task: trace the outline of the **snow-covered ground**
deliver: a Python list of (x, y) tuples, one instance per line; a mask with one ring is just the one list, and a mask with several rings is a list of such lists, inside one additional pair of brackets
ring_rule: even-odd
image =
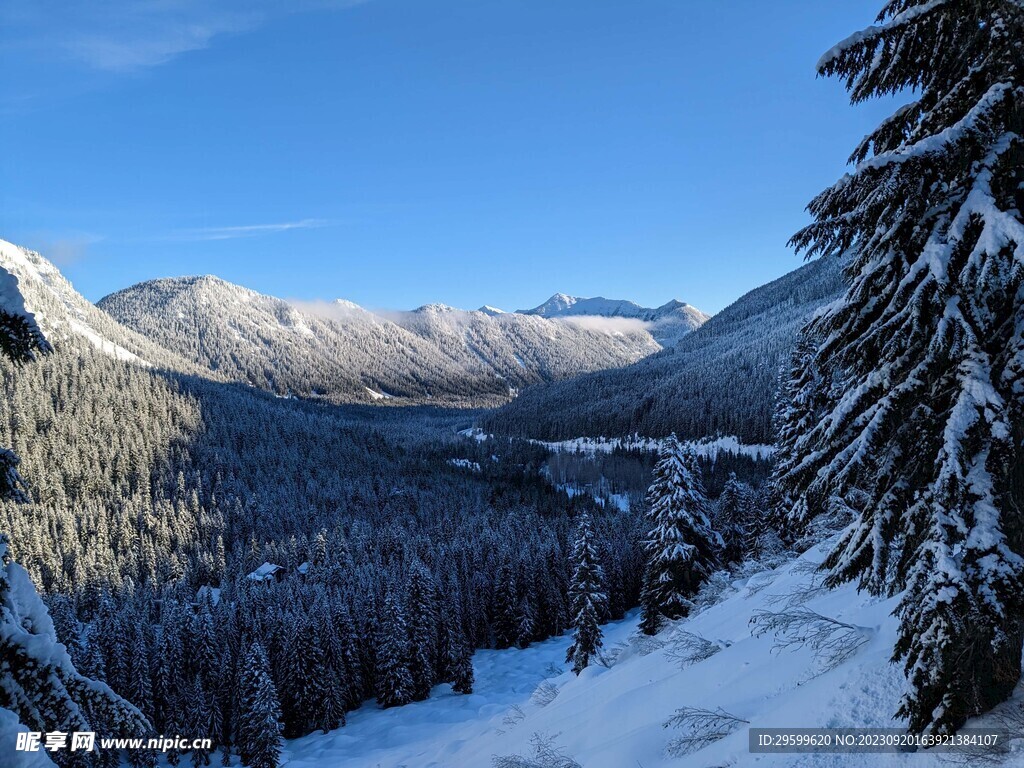
[[(621, 449), (657, 452), (663, 443), (662, 439), (634, 435), (626, 438), (588, 437), (581, 437), (558, 441), (544, 441), (533, 439), (526, 439), (531, 443), (542, 446), (554, 452), (577, 453), (587, 454), (608, 453)], [(715, 438), (706, 438), (694, 441), (681, 441), (682, 445), (692, 448), (698, 456), (714, 459), (721, 453), (745, 456), (756, 459), (768, 459), (772, 454), (775, 447), (765, 444), (744, 444), (735, 436), (722, 436)], [(470, 428), (459, 432), (464, 436), (481, 442), (493, 437), (478, 428)]]
[[(636, 615), (604, 627), (610, 666), (593, 665), (576, 678), (563, 663), (569, 637), (555, 638), (524, 650), (480, 651), (475, 655), (476, 694), (456, 696), (444, 685), (427, 701), (385, 711), (370, 705), (350, 714), (348, 726), (325, 735), (316, 734), (286, 743), (285, 756), (289, 767), (430, 768), (487, 767), (495, 755), (531, 755), (530, 738), (538, 733), (586, 768), (668, 768), (672, 766), (884, 766), (916, 768), (946, 765), (949, 757), (927, 754), (750, 754), (746, 725), (704, 749), (682, 757), (670, 757), (665, 748), (679, 732), (662, 726), (679, 707), (719, 708), (758, 727), (900, 727), (890, 719), (905, 685), (901, 669), (889, 662), (897, 624), (890, 614), (897, 599), (875, 599), (848, 586), (829, 592), (814, 589), (818, 578), (811, 567), (825, 555), (822, 546), (777, 569), (727, 584), (721, 601), (665, 632), (653, 643), (636, 638)], [(806, 645), (782, 650), (772, 633), (755, 636), (749, 620), (760, 611), (780, 611), (787, 599), (794, 605), (855, 626), (864, 642), (851, 657), (832, 669)], [(686, 665), (678, 660), (680, 645), (672, 639), (681, 631), (697, 634), (722, 648), (704, 661)], [(1004, 764), (1024, 766), (1024, 753), (1018, 748)], [(533, 694), (543, 682), (547, 696)]]
[[(383, 711), (371, 703), (348, 715), (347, 726), (327, 734), (315, 734), (286, 742), (282, 764), (294, 768), (330, 766), (334, 768), (399, 768), (437, 768), (453, 766), (490, 766), (490, 754), (486, 752), (493, 740), (520, 731), (520, 725), (507, 724), (519, 716), (512, 708), (517, 705), (528, 711), (532, 693), (548, 678), (564, 684), (572, 675), (564, 661), (571, 638), (564, 635), (523, 649), (481, 650), (474, 655), (475, 694), (455, 695), (448, 685), (436, 686), (429, 700)], [(635, 617), (605, 627), (606, 636), (614, 642), (624, 641), (636, 627)]]
[(575, 484), (556, 484), (554, 488), (567, 494), (570, 499), (580, 495), (590, 495), (596, 503), (603, 507), (610, 503), (612, 507), (622, 512), (629, 512), (631, 501), (629, 495), (624, 493), (612, 493), (601, 490), (596, 491), (591, 485), (582, 488)]

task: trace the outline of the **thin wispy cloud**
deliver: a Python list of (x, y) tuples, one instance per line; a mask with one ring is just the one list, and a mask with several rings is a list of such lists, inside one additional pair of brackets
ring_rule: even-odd
[(347, 9), (368, 0), (249, 0), (242, 2), (223, 0), (94, 0), (70, 3), (65, 0), (7, 0), (0, 12), (5, 47), (16, 47), (42, 58), (58, 57), (84, 65), (89, 68), (114, 73), (128, 73), (167, 63), (181, 54), (210, 47), (217, 38), (249, 32), (286, 15), (316, 10)]
[(76, 264), (89, 256), (89, 248), (93, 245), (104, 240), (103, 236), (97, 234), (84, 232), (65, 232), (59, 233), (45, 232), (27, 234), (25, 242), (32, 248), (42, 254), (59, 268), (63, 269)]
[(323, 219), (308, 218), (295, 221), (234, 226), (209, 227), (181, 230), (170, 234), (164, 239), (194, 241), (212, 241), (248, 238), (270, 235), (295, 230), (313, 229), (333, 226), (336, 222)]

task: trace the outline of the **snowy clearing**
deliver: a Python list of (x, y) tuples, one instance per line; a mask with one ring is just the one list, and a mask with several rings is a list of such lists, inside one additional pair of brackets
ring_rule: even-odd
[[(526, 438), (527, 442), (542, 446), (554, 452), (591, 454), (602, 453), (610, 453), (618, 449), (642, 451), (658, 453), (665, 439), (644, 437), (637, 435), (624, 438), (590, 437), (580, 437), (559, 441), (544, 441)], [(692, 448), (697, 455), (714, 460), (721, 452), (756, 459), (768, 459), (774, 451), (774, 446), (766, 444), (743, 444), (738, 437), (730, 435), (693, 441), (679, 441), (682, 446)], [(475, 427), (459, 431), (461, 435), (481, 442), (494, 437)]]
[[(519, 717), (512, 707), (517, 705), (526, 709), (537, 686), (555, 673), (554, 682), (564, 684), (572, 676), (563, 660), (572, 638), (565, 634), (523, 649), (481, 650), (474, 654), (475, 694), (455, 695), (448, 684), (436, 687), (428, 700), (386, 710), (380, 709), (372, 702), (349, 714), (347, 726), (327, 734), (315, 734), (286, 742), (282, 764), (297, 768), (329, 765), (341, 768), (397, 767), (434, 768), (453, 766), (490, 765), (490, 755), (479, 756), (501, 733), (519, 729), (506, 723)], [(635, 630), (636, 620), (632, 618), (605, 627), (606, 637), (613, 642), (623, 641)]]

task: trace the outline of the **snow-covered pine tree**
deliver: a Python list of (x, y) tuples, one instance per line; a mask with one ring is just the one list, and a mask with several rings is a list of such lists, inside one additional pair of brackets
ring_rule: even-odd
[(448, 604), (443, 615), (441, 634), (441, 656), (440, 665), (442, 672), (442, 680), (451, 683), (454, 692), (462, 694), (472, 693), (474, 680), (472, 661), (473, 649), (464, 631), (463, 613), (458, 600)]
[(342, 636), (335, 631), (330, 615), (330, 608), (325, 597), (315, 605), (313, 619), (324, 656), (324, 675), (326, 684), (322, 709), (323, 720), (320, 725), (323, 730), (332, 730), (345, 724), (345, 711), (348, 701), (351, 696), (345, 662), (345, 653)]
[(217, 650), (218, 646), (214, 625), (209, 602), (205, 600), (200, 603), (200, 608), (193, 618), (190, 636), (190, 663), (192, 668), (200, 677), (204, 689), (212, 690), (215, 686), (219, 662)]
[(690, 447), (684, 448), (673, 435), (663, 442), (653, 481), (648, 493), (648, 520), (652, 527), (645, 542), (648, 559), (643, 582), (641, 600), (642, 617), (641, 628), (645, 634), (655, 634), (665, 620), (674, 620), (688, 615), (691, 605), (690, 599), (718, 565), (723, 543), (721, 536), (714, 531), (709, 520), (709, 506), (695, 455)]
[(753, 525), (756, 515), (755, 502), (753, 492), (749, 485), (738, 480), (736, 474), (731, 472), (715, 505), (714, 527), (723, 539), (722, 560), (727, 563), (738, 562), (755, 549), (753, 538), (757, 535)]
[[(212, 694), (206, 690), (200, 677), (196, 675), (187, 690), (189, 694), (186, 703), (186, 720), (188, 724), (188, 732), (194, 734), (198, 737), (212, 737), (214, 732), (213, 723), (213, 713), (211, 703)], [(191, 751), (190, 760), (193, 768), (210, 765), (210, 749), (195, 748)]]
[(494, 592), (493, 620), (494, 646), (497, 650), (509, 648), (516, 644), (518, 633), (518, 599), (517, 580), (511, 564), (506, 561), (498, 571)]
[(363, 686), (362, 671), (358, 651), (358, 642), (356, 633), (347, 604), (342, 602), (332, 616), (332, 625), (335, 639), (340, 651), (340, 659), (339, 674), (343, 676), (345, 685), (341, 702), (343, 709), (354, 709), (360, 705)]
[[(9, 558), (7, 538), (0, 534), (0, 661), (4, 670), (0, 677), (0, 744), (13, 750), (14, 734), (8, 727), (18, 723), (32, 731), (91, 731), (129, 736), (147, 736), (151, 727), (140, 711), (112, 691), (106, 684), (85, 678), (76, 671), (64, 646), (58, 644), (51, 620), (27, 573)], [(4, 715), (4, 710), (13, 712), (14, 719)]]
[(517, 625), (515, 645), (520, 648), (526, 648), (532, 640), (535, 631), (536, 619), (535, 612), (532, 604), (525, 594), (520, 600), (517, 612)]
[(412, 698), (416, 701), (427, 699), (436, 677), (436, 650), (438, 645), (436, 588), (431, 574), (423, 563), (418, 559), (412, 564), (407, 583), (405, 600), (409, 634), (409, 669), (412, 679)]
[(376, 655), (376, 679), (378, 704), (384, 708), (403, 705), (412, 701), (413, 689), (413, 682), (408, 666), (408, 643), (407, 626), (402, 605), (395, 597), (391, 589), (388, 589), (383, 606), (384, 613), (378, 633)]
[[(18, 279), (6, 270), (0, 269), (0, 355), (18, 365), (34, 360), (38, 353), (46, 354), (53, 349), (42, 333), (33, 314), (26, 310), (18, 284)], [(19, 458), (11, 449), (0, 448), (0, 498), (23, 502), (28, 500), (24, 483), (18, 472)]]
[(287, 650), (283, 661), (284, 673), (281, 683), (281, 700), (284, 717), (284, 735), (288, 738), (294, 738), (318, 729), (325, 732), (338, 726), (337, 716), (330, 712), (330, 701), (331, 693), (328, 689), (329, 680), (326, 675), (325, 655), (318, 634), (316, 625), (311, 617), (291, 617), (295, 623), (286, 646)]
[(577, 675), (589, 665), (591, 659), (602, 647), (602, 632), (600, 626), (600, 618), (606, 610), (607, 598), (605, 591), (603, 570), (599, 562), (596, 538), (589, 514), (584, 512), (580, 516), (572, 553), (573, 574), (570, 584), (570, 609), (574, 638), (567, 652), (566, 661), (572, 663), (572, 669)]
[(863, 495), (846, 503), (860, 514), (827, 561), (833, 583), (853, 579), (876, 594), (906, 590), (897, 610), (901, 624), (894, 657), (903, 661), (911, 685), (898, 710), (913, 731), (953, 732), (970, 716), (1005, 700), (1020, 678), (1024, 614), (1022, 581), (1024, 541), (1024, 417), (1024, 5), (1018, 0), (892, 0), (885, 4), (875, 25), (848, 38), (823, 55), (817, 70), (843, 79), (854, 103), (900, 93), (911, 99), (858, 144), (851, 158), (854, 169), (809, 204), (815, 221), (793, 237), (794, 244), (810, 255), (847, 252), (849, 287), (844, 297), (811, 322), (810, 330), (821, 342), (813, 358), (820, 371), (841, 373), (846, 385), (831, 397), (830, 412), (795, 439), (792, 466), (780, 478), (785, 494), (809, 501)]
[(809, 522), (824, 510), (825, 500), (787, 491), (789, 485), (786, 479), (802, 460), (797, 447), (798, 441), (812, 430), (828, 412), (830, 389), (816, 363), (817, 345), (810, 328), (805, 328), (800, 334), (790, 355), (789, 364), (782, 374), (773, 422), (775, 437), (772, 474), (769, 483), (771, 491), (771, 518), (776, 532), (784, 541), (795, 542), (804, 532)]
[(271, 678), (269, 664), (265, 653), (260, 643), (254, 643), (246, 654), (239, 678), (240, 690), (240, 707), (236, 742), (241, 760), (249, 768), (278, 768), (281, 748), (281, 712), (275, 687)]
[(105, 674), (104, 670), (105, 664), (99, 644), (95, 636), (96, 631), (93, 625), (88, 625), (82, 631), (79, 637), (79, 655), (82, 660), (76, 667), (83, 675), (92, 679), (103, 681)]
[(125, 691), (126, 696), (148, 719), (152, 720), (154, 711), (151, 678), (152, 670), (150, 663), (150, 654), (147, 635), (148, 625), (139, 619), (131, 628), (131, 643), (128, 656), (127, 664), (129, 675), (129, 686)]
[(447, 663), (453, 691), (460, 694), (472, 694), (475, 680), (472, 662), (473, 651), (468, 641), (460, 629), (451, 630), (447, 644), (447, 648), (449, 656)]
[[(182, 638), (181, 612), (176, 604), (166, 601), (163, 606), (160, 637), (155, 660), (154, 689), (154, 724), (165, 734), (184, 733), (186, 729), (182, 726), (182, 715), (184, 708), (184, 703), (182, 698), (184, 662), (184, 646)], [(168, 753), (168, 758), (172, 758), (172, 753)]]

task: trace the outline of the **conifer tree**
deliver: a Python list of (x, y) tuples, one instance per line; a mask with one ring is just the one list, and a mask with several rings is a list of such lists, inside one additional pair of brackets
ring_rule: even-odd
[(321, 529), (317, 534), (315, 538), (311, 558), (312, 565), (320, 567), (326, 567), (328, 563), (328, 537), (326, 529)]
[(95, 637), (96, 631), (94, 626), (90, 624), (83, 629), (80, 636), (79, 651), (79, 657), (83, 660), (76, 667), (85, 676), (102, 682), (105, 678), (105, 664), (99, 642)]
[(754, 539), (756, 535), (755, 525), (757, 513), (753, 491), (747, 484), (738, 480), (736, 474), (731, 472), (716, 503), (714, 521), (715, 529), (723, 539), (722, 560), (727, 563), (738, 562), (755, 549)]
[[(201, 679), (197, 674), (188, 689), (187, 712), (188, 731), (193, 734), (195, 738), (213, 738), (214, 734), (211, 695), (204, 687)], [(194, 748), (191, 752), (190, 758), (193, 768), (198, 768), (209, 765), (210, 761), (209, 754), (211, 750), (200, 748)]]
[(448, 605), (446, 610), (441, 632), (442, 640), (441, 660), (442, 680), (451, 683), (454, 692), (462, 694), (472, 693), (474, 680), (472, 663), (473, 649), (463, 630), (462, 611), (457, 602)]
[(769, 484), (771, 492), (771, 515), (775, 530), (783, 540), (793, 542), (805, 531), (811, 519), (822, 513), (826, 503), (824, 499), (809, 497), (791, 490), (792, 481), (788, 480), (803, 458), (797, 448), (798, 442), (816, 426), (828, 411), (830, 388), (816, 362), (817, 345), (809, 328), (803, 328), (790, 355), (788, 368), (783, 371), (773, 422), (775, 436), (772, 473)]
[(286, 651), (283, 663), (284, 673), (281, 685), (282, 689), (281, 698), (284, 715), (284, 735), (288, 738), (294, 738), (318, 729), (325, 732), (337, 726), (337, 720), (332, 717), (325, 655), (313, 620), (307, 616), (296, 618), (286, 645)]
[(200, 603), (200, 609), (194, 616), (190, 635), (191, 663), (192, 670), (199, 675), (204, 687), (212, 690), (216, 679), (219, 663), (217, 650), (218, 644), (214, 629), (214, 625), (209, 602), (205, 600)]
[(534, 634), (536, 621), (535, 612), (532, 604), (525, 594), (520, 600), (517, 612), (517, 621), (516, 638), (515, 645), (520, 648), (526, 648), (532, 640)]
[(412, 698), (416, 701), (427, 699), (435, 680), (436, 673), (437, 623), (437, 611), (433, 578), (422, 562), (417, 559), (412, 565), (406, 589), (406, 612), (409, 630), (409, 669), (412, 679)]
[(36, 592), (26, 572), (9, 558), (6, 537), (0, 535), (0, 654), (4, 672), (0, 677), (0, 709), (12, 712), (20, 724), (32, 731), (89, 731), (143, 737), (150, 733), (150, 725), (139, 710), (113, 692), (106, 684), (85, 678), (75, 669), (67, 652), (58, 642), (45, 605)]
[(344, 710), (356, 709), (364, 699), (363, 690), (364, 684), (358, 647), (358, 640), (349, 609), (345, 602), (341, 602), (334, 612), (331, 623), (339, 652), (339, 673), (345, 682), (341, 702)]
[(602, 645), (602, 633), (599, 621), (607, 606), (603, 570), (598, 561), (598, 553), (596, 539), (589, 515), (585, 511), (580, 517), (572, 554), (573, 573), (570, 585), (570, 609), (574, 634), (574, 640), (567, 652), (566, 661), (572, 663), (572, 669), (577, 675), (588, 666), (592, 657), (597, 654)]
[(154, 711), (151, 681), (152, 668), (150, 664), (150, 656), (148, 648), (146, 632), (147, 627), (140, 621), (136, 621), (132, 629), (128, 660), (129, 686), (125, 691), (126, 697), (134, 703), (148, 718), (152, 719)]
[(648, 519), (651, 526), (645, 545), (648, 558), (643, 582), (641, 602), (642, 612), (641, 630), (648, 634), (655, 634), (666, 619), (673, 620), (687, 616), (692, 605), (690, 599), (718, 565), (723, 542), (720, 535), (712, 529), (708, 516), (709, 507), (695, 455), (691, 448), (684, 449), (674, 435), (663, 442), (648, 496)]
[(155, 725), (167, 734), (183, 732), (179, 721), (174, 718), (179, 713), (184, 665), (184, 652), (178, 622), (179, 614), (176, 606), (172, 606), (167, 600), (164, 606), (161, 631), (155, 661), (154, 688), (153, 695), (154, 701)]
[(384, 613), (378, 635), (376, 672), (377, 698), (378, 704), (384, 708), (403, 705), (412, 701), (413, 691), (413, 683), (408, 666), (408, 630), (402, 606), (389, 588), (384, 601)]
[(908, 100), (854, 149), (852, 171), (809, 203), (815, 221), (792, 238), (808, 254), (848, 253), (846, 296), (811, 321), (810, 332), (820, 341), (812, 363), (826, 375), (841, 374), (845, 386), (830, 395), (826, 414), (794, 440), (792, 463), (779, 479), (783, 493), (815, 509), (835, 498), (858, 514), (826, 562), (832, 584), (850, 579), (874, 593), (906, 592), (896, 611), (901, 624), (893, 658), (903, 661), (911, 685), (898, 710), (913, 731), (953, 732), (971, 716), (1005, 700), (1020, 678), (1024, 615), (1022, 574), (1024, 570), (1024, 477), (1022, 395), (1024, 388), (1024, 51), (1024, 6), (1016, 0), (886, 1), (876, 23), (835, 46), (818, 63), (819, 73), (842, 78), (854, 102), (904, 93)]
[(240, 708), (237, 735), (237, 746), (242, 762), (249, 768), (278, 768), (281, 749), (281, 713), (276, 690), (270, 675), (269, 665), (264, 651), (260, 643), (254, 643), (247, 652), (239, 678), (240, 690)]
[(449, 656), (447, 663), (453, 691), (460, 694), (472, 694), (475, 680), (472, 662), (473, 651), (468, 641), (461, 631), (452, 628), (449, 632), (449, 638), (446, 644)]
[(494, 647), (499, 650), (509, 648), (516, 644), (519, 629), (517, 611), (518, 606), (516, 577), (511, 564), (506, 561), (498, 571), (494, 594), (494, 615), (493, 619)]
[(351, 697), (345, 659), (344, 638), (335, 631), (329, 613), (330, 609), (324, 600), (314, 605), (314, 615), (312, 619), (323, 652), (325, 681), (324, 700), (321, 712), (323, 718), (318, 725), (324, 732), (344, 725), (346, 704)]

